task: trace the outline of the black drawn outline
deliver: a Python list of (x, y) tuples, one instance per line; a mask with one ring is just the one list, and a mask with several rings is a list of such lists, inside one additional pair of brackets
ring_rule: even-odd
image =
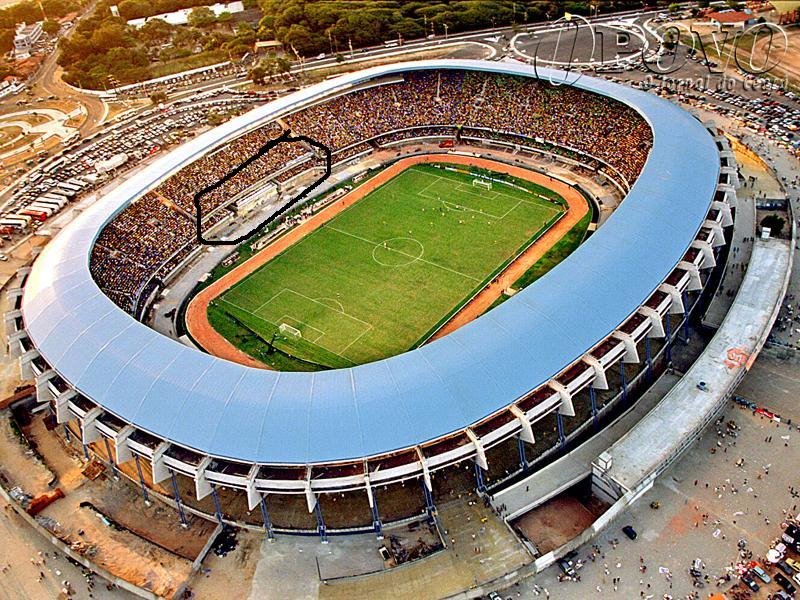
[[(262, 230), (271, 222), (275, 220), (327, 179), (331, 174), (331, 150), (324, 144), (305, 135), (293, 136), (290, 131), (286, 130), (278, 137), (269, 141), (243, 162), (232, 169), (217, 181), (207, 186), (195, 194), (193, 199), (196, 215), (195, 219), (197, 240), (200, 244), (212, 246), (233, 245), (241, 243)], [(205, 239), (202, 230), (202, 212), (200, 204), (202, 197), (215, 190), (272, 149), (282, 143), (290, 143), (299, 141), (305, 142), (310, 145), (323, 151), (325, 155), (325, 173), (310, 185), (306, 187), (296, 196), (285, 205), (248, 232), (232, 240), (212, 239)]]

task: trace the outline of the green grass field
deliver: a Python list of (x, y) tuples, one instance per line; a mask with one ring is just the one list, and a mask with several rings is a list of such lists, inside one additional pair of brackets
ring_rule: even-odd
[[(564, 200), (553, 192), (530, 183), (508, 179), (519, 188), (495, 182), (490, 190), (473, 186), (473, 174), (417, 164), (375, 190), (222, 294), (209, 307), (209, 320), (214, 327), (244, 351), (263, 359), (270, 340), (287, 360), (269, 361), (274, 367), (288, 369), (350, 366), (401, 353), (423, 342), (482, 287), (563, 214)], [(300, 337), (278, 330), (282, 323), (300, 331)]]

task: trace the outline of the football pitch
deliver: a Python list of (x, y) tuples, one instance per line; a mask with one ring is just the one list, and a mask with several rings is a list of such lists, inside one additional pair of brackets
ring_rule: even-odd
[(338, 368), (369, 362), (397, 354), (421, 344), (474, 295), (564, 214), (566, 204), (558, 194), (529, 182), (503, 177), (513, 185), (493, 181), (491, 189), (476, 186), (469, 167), (414, 165), (371, 192), (224, 292), (209, 305), (209, 321), (225, 336), (227, 329), (219, 326), (221, 315), (233, 320), (279, 350), (295, 358), (324, 367)]

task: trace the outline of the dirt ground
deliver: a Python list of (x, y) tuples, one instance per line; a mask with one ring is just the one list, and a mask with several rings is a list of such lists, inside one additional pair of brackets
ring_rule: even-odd
[(237, 546), (232, 552), (223, 557), (211, 552), (204, 561), (201, 569), (191, 580), (189, 587), (197, 599), (236, 598), (245, 598), (251, 593), (253, 576), (261, 553), (265, 535), (259, 532), (242, 530), (237, 532)]
[(589, 205), (576, 190), (546, 175), (486, 159), (455, 155), (424, 155), (401, 159), (340, 199), (286, 233), (250, 259), (237, 267), (197, 294), (188, 305), (186, 313), (186, 327), (193, 339), (204, 349), (215, 356), (252, 367), (267, 368), (264, 364), (241, 351), (214, 329), (208, 321), (207, 310), (211, 301), (261, 266), (365, 196), (414, 164), (430, 162), (442, 162), (484, 168), (518, 177), (552, 189), (562, 195), (568, 202), (569, 210), (560, 220), (437, 332), (435, 338), (449, 333), (479, 316), (515, 281), (586, 214)]
[[(42, 457), (40, 461), (20, 443), (20, 438), (12, 431), (6, 415), (0, 445), (0, 456), (4, 469), (8, 469), (12, 482), (30, 495), (50, 490), (48, 483), (56, 476), (52, 486), (62, 489), (66, 496), (44, 509), (39, 515), (45, 519), (47, 528), (64, 542), (72, 545), (91, 560), (115, 575), (162, 596), (171, 597), (190, 575), (191, 561), (165, 549), (173, 546), (187, 556), (200, 551), (196, 546), (208, 538), (196, 538), (202, 531), (185, 531), (178, 526), (174, 512), (162, 507), (145, 507), (143, 501), (130, 491), (127, 485), (104, 475), (93, 482), (80, 473), (84, 465), (81, 457), (65, 446), (55, 433), (46, 431), (41, 417), (37, 417), (22, 430)], [(124, 528), (128, 526), (135, 530), (146, 531), (158, 541), (158, 546)], [(106, 513), (123, 527), (104, 524), (100, 513)], [(101, 509), (99, 513), (86, 502)]]
[(560, 495), (537, 508), (527, 513), (512, 524), (521, 531), (530, 540), (534, 543), (542, 555), (561, 546), (578, 535), (593, 523), (600, 515), (602, 511), (596, 506), (587, 506), (574, 496), (566, 495)]

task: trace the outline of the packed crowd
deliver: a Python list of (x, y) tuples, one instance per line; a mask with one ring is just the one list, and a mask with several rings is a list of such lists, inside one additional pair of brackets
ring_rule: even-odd
[[(252, 159), (287, 128), (295, 135), (305, 135), (329, 147), (334, 165), (388, 143), (427, 135), (459, 137), (463, 131), (471, 136), (564, 149), (572, 157), (604, 166), (630, 186), (641, 170), (653, 143), (650, 130), (643, 118), (631, 108), (608, 98), (566, 86), (557, 87), (531, 79), (487, 73), (445, 70), (410, 73), (401, 81), (388, 80), (307, 108), (248, 133), (184, 167), (120, 214), (102, 231), (92, 255), (91, 272), (103, 290), (124, 309), (134, 313), (138, 301), (196, 248), (194, 195), (225, 178), (224, 182), (199, 198), (205, 231), (231, 213), (227, 209), (240, 195), (269, 180), (284, 183), (324, 163), (323, 157), (311, 145), (299, 142), (283, 145)], [(253, 159), (233, 175), (229, 175), (248, 160)]]

